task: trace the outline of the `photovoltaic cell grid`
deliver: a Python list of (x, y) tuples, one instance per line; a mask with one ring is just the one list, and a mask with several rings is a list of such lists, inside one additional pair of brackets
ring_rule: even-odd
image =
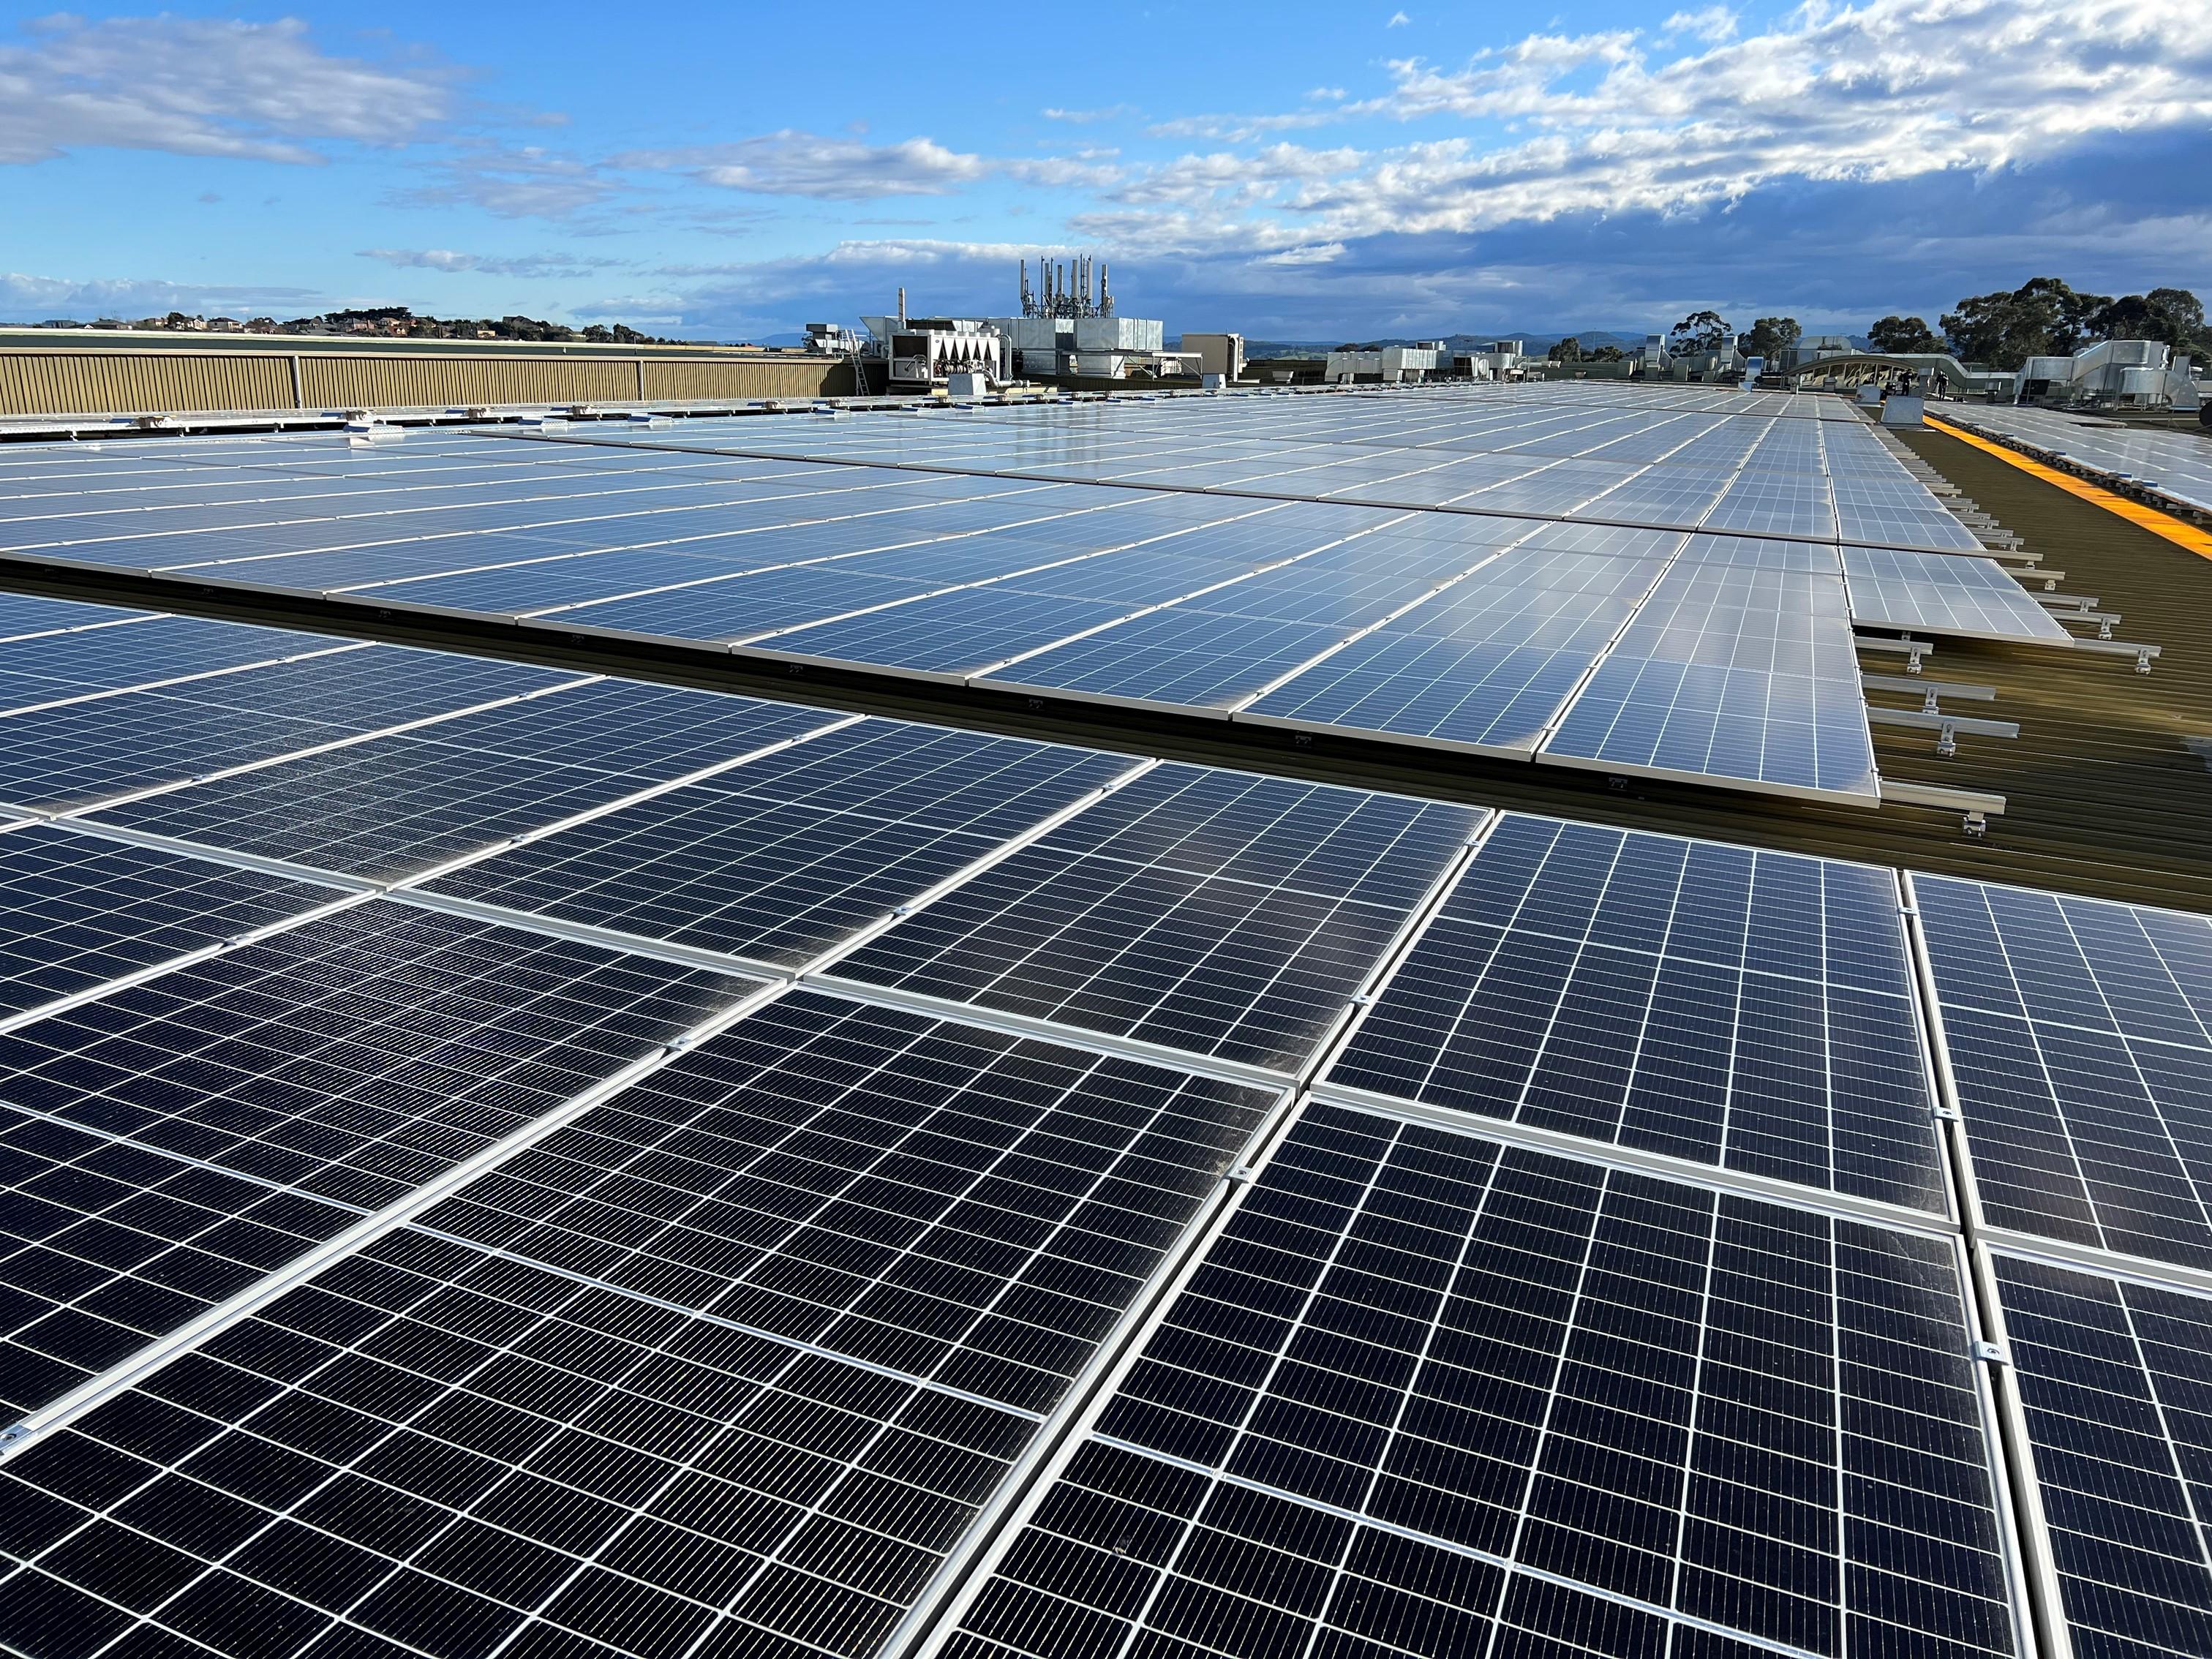
[(1715, 538), (1694, 538), (1632, 617), (1540, 748), (1543, 759), (1623, 773), (1688, 778), (1720, 776), (1752, 789), (1879, 805), (1879, 785), (1841, 574), (1803, 567), (1833, 552), (1802, 544), (1726, 544)]
[(1294, 1071), (1348, 1010), (1349, 1000), (1486, 815), (1485, 811), (1180, 764), (1161, 765), (904, 920), (835, 964), (836, 978), (945, 999), (1282, 1072)]
[(2204, 1404), (2212, 1386), (2212, 1304), (2202, 1297), (1999, 1255), (1993, 1261), (2061, 1594), (2078, 1659), (2184, 1659), (2212, 1649), (2212, 1419)]
[(1130, 770), (1127, 757), (872, 719), (431, 880), (428, 891), (795, 967)]
[(1312, 1109), (1271, 1162), (964, 1620), (963, 1658), (1125, 1654), (1559, 1655), (2010, 1653), (2015, 1650), (1991, 1470), (1952, 1245), (1323, 1107)]
[(1358, 638), (1238, 711), (1241, 718), (1313, 729), (1358, 729), (1477, 753), (1532, 753), (1587, 674), (1643, 600), (1681, 538), (1653, 535), (1606, 556), (1556, 547), (1540, 532), (1526, 544), (1480, 565), (1431, 600)]
[(0, 1629), (70, 1628), (71, 1651), (89, 1652), (137, 1625), (234, 1654), (339, 1646), (365, 1653), (869, 1654), (906, 1608), (1189, 1216), (1267, 1104), (1265, 1092), (802, 994), (582, 1118), (489, 1181), (335, 1267), (5, 1467), (9, 1552), (26, 1565), (0, 1584)]
[(9, 710), (142, 684), (184, 680), (310, 652), (363, 648), (349, 642), (234, 623), (161, 616), (128, 628), (43, 635), (0, 643), (0, 697)]
[(131, 690), (91, 701), (0, 717), (0, 801), (34, 807), (77, 810), (123, 793), (174, 786), (213, 773), (349, 739), (380, 729), (581, 681), (573, 672), (374, 645), (150, 690)]
[(601, 680), (252, 771), (213, 783), (145, 799), (93, 815), (101, 823), (375, 879), (397, 879), (626, 799), (650, 787), (819, 729), (840, 718), (827, 712), (700, 691)]
[(1846, 546), (1842, 554), (1852, 618), (1859, 625), (1963, 636), (2065, 645), (2074, 636), (2024, 589), (1991, 560)]
[(4, 1123), (10, 1208), (1, 1277), (12, 1316), (0, 1364), (9, 1400), (27, 1407), (64, 1390), (352, 1223), (645, 1058), (759, 988), (755, 981), (646, 961), (582, 944), (373, 901), (0, 1034), (0, 1123)]
[(252, 871), (205, 863), (160, 850), (100, 842), (42, 824), (26, 824), (0, 836), (0, 1017), (13, 1016), (302, 914), (341, 897), (337, 891)]
[(1320, 1086), (1351, 1089), (1935, 1212), (1945, 1212), (1946, 1191), (1894, 875), (1871, 867), (1510, 815), (1492, 833), (1369, 1009)]
[(2201, 1269), (2212, 1264), (2212, 922), (2201, 916), (1917, 875), (1912, 883), (1928, 940), (1941, 1016), (1984, 1212), (1993, 1224), (2045, 1238)]

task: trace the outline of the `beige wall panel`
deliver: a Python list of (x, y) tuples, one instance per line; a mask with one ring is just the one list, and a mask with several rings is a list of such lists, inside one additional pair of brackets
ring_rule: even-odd
[(839, 360), (817, 357), (794, 357), (790, 359), (683, 361), (646, 360), (644, 396), (648, 401), (730, 400), (850, 395), (852, 377), (849, 365)]
[(617, 360), (523, 360), (509, 358), (391, 358), (334, 355), (303, 357), (303, 392), (309, 408), (372, 409), (387, 407), (433, 407), (616, 401), (636, 396), (635, 363)]
[(172, 410), (241, 410), (290, 408), (294, 405), (289, 363), (285, 356), (175, 352), (0, 351), (0, 415), (123, 413)]
[(241, 410), (429, 408), (687, 400), (724, 401), (851, 395), (854, 381), (849, 362), (821, 357), (653, 359), (637, 359), (403, 356), (300, 351), (300, 395), (295, 398), (292, 353), (260, 351), (0, 349), (0, 416)]

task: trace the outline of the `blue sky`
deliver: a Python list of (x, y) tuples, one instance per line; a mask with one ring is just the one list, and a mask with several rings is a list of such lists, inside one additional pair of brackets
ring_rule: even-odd
[(2204, 0), (1887, 0), (1781, 8), (1278, 3), (1042, 10), (1024, 6), (386, 3), (46, 11), (0, 5), (0, 317), (17, 320), (186, 309), (293, 315), (338, 304), (400, 303), (442, 315), (521, 313), (704, 338), (762, 338), (887, 307), (902, 282), (915, 310), (975, 314), (1012, 309), (1020, 253), (1091, 252), (1109, 260), (1124, 312), (1273, 338), (1665, 326), (1694, 307), (1857, 330), (1893, 309), (1935, 316), (1960, 296), (2051, 272), (2107, 292), (2172, 283), (2212, 291), (2212, 6)]

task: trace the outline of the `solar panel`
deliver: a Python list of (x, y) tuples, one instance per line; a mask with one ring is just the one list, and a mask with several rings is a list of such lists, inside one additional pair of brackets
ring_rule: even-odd
[(13, 641), (67, 629), (113, 625), (149, 620), (157, 613), (111, 608), (107, 606), (58, 600), (23, 594), (0, 594), (0, 641)]
[(189, 680), (202, 674), (217, 674), (307, 652), (358, 649), (359, 646), (283, 631), (173, 617), (159, 617), (131, 628), (35, 636), (0, 644), (0, 672), (10, 678), (50, 683), (56, 689), (35, 700), (45, 701), (137, 686)]
[(95, 1641), (180, 1636), (228, 1654), (336, 1643), (391, 1652), (532, 1650), (869, 1654), (913, 1600), (1255, 1124), (1265, 1092), (801, 993), (583, 1117), (414, 1226), (383, 1237), (6, 1464), (10, 1552), (27, 1565), (0, 1583), (0, 1629), (59, 1615)]
[(1127, 758), (1079, 749), (870, 720), (718, 776), (593, 820), (431, 881), (428, 891), (796, 967), (1130, 770)]
[(2073, 635), (1993, 560), (1847, 546), (1842, 553), (1852, 619), (1856, 625), (1892, 628), (1909, 632), (2070, 645)]
[(1309, 1110), (1254, 1185), (962, 1622), (971, 1658), (1104, 1652), (1455, 1656), (1490, 1652), (1676, 1653), (2011, 1653), (2020, 1650), (1956, 1254), (1949, 1243), (1324, 1107)]
[(1478, 567), (1443, 591), (1318, 661), (1237, 711), (1240, 719), (1313, 730), (1352, 729), (1474, 752), (1521, 756), (1530, 753), (1658, 575), (1661, 562), (1517, 550)]
[[(345, 456), (307, 438), (196, 447), (161, 468), (133, 462), (100, 500), (58, 490), (21, 497), (14, 538), (74, 559), (177, 571), (380, 607), (420, 605), (620, 638), (678, 639), (1079, 700), (1231, 714), (1510, 540), (1563, 562), (1571, 547), (1528, 535), (1537, 520), (1647, 542), (1694, 526), (1707, 531), (1668, 580), (1607, 661), (1613, 605), (1564, 627), (1505, 604), (1489, 608), (1467, 651), (1389, 635), (1365, 641), (1304, 696), (1258, 712), (1304, 727), (1665, 777), (1873, 805), (1876, 786), (1833, 558), (1833, 540), (1973, 550), (1973, 538), (1844, 410), (1834, 422), (1781, 402), (1547, 386), (1320, 399), (1256, 398), (927, 413), (909, 422), (780, 416), (686, 421), (680, 430), (453, 435), (409, 459)], [(1204, 591), (1342, 535), (1371, 539), (1338, 563)], [(49, 702), (55, 688), (28, 670), (0, 700)], [(2055, 625), (2014, 599), (2005, 626), (2047, 634)], [(1437, 543), (1432, 563), (1392, 545), (1400, 543)], [(1238, 564), (1226, 574), (1195, 570), (1182, 556)], [(1959, 601), (1960, 622), (1977, 627), (1989, 608)], [(1895, 582), (1883, 618), (1911, 596)]]
[(2032, 453), (2164, 496), (2189, 511), (2212, 511), (2212, 446), (2195, 432), (2146, 430), (2057, 410), (2002, 405), (1946, 411), (1946, 421), (2000, 439), (2013, 441)]
[[(38, 1404), (259, 1278), (324, 1237), (643, 1059), (757, 989), (757, 982), (705, 970), (678, 969), (586, 945), (373, 900), (0, 1034), (0, 1097), (17, 1158), (8, 1176), (23, 1214), (0, 1273), (9, 1295), (9, 1340), (0, 1346), (0, 1389), (19, 1404)], [(226, 1224), (240, 1192), (288, 1218), (273, 1237), (251, 1215)], [(177, 1207), (161, 1194), (172, 1188), (220, 1196)]]
[(1471, 1114), (1563, 1135), (1942, 1214), (1948, 1200), (1894, 876), (1873, 867), (1513, 815), (1498, 823), (1393, 973), (1318, 1086)]
[(603, 680), (474, 714), (100, 811), (99, 822), (378, 880), (398, 879), (626, 799), (643, 790), (833, 725), (840, 717), (821, 711), (704, 692)]
[(1621, 774), (1724, 780), (1740, 787), (1874, 806), (1880, 793), (1841, 574), (1791, 568), (1791, 553), (1735, 547), (1723, 562), (1692, 559), (1715, 540), (1699, 536), (1659, 581), (1539, 751), (1542, 760)]
[[(582, 683), (570, 672), (374, 645), (211, 676), (152, 690), (134, 690), (0, 717), (0, 799), (35, 806), (78, 806), (125, 792), (176, 784), (198, 776), (492, 702)], [(285, 635), (305, 645), (310, 636)]]
[(150, 693), (130, 694), (0, 719), (0, 801), (14, 806), (52, 809), (86, 804), (137, 789), (181, 782), (204, 772), (297, 751), (356, 735), (345, 727), (304, 719), (251, 714), (232, 708)]
[(1112, 703), (1167, 705), (1220, 714), (1340, 641), (1348, 630), (1343, 626), (1259, 619), (1193, 605), (1155, 611), (981, 676), (979, 684)]
[(835, 967), (839, 978), (1003, 1011), (1275, 1071), (1293, 1070), (1347, 1012), (1349, 1000), (1486, 815), (1484, 811), (1178, 764), (1158, 767), (871, 940)]
[(2212, 1383), (2212, 1304), (2202, 1296), (1998, 1255), (1992, 1261), (2051, 1551), (2073, 1650), (2081, 1656), (2182, 1656), (2212, 1651), (2212, 1553), (2208, 1553), (2203, 1474), (2212, 1439), (2203, 1403)]
[(2212, 1267), (2212, 1139), (2203, 1108), (2212, 1080), (2212, 921), (2202, 916), (1917, 874), (1911, 881), (1925, 933), (1941, 1018), (1984, 1214), (1995, 1228), (2198, 1268)]
[(296, 916), (341, 897), (338, 890), (183, 857), (164, 851), (106, 842), (46, 825), (23, 824), (0, 836), (0, 1016), (14, 1016)]
[(944, 594), (837, 621), (803, 627), (777, 636), (768, 649), (776, 655), (858, 663), (900, 673), (959, 680), (1127, 617), (1139, 604), (1129, 600), (1083, 599), (1033, 592), (1010, 585)]

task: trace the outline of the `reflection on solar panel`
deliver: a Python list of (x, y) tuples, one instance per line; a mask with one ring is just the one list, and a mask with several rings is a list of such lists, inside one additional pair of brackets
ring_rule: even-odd
[[(0, 1099), (17, 1162), (9, 1181), (27, 1214), (0, 1274), (15, 1304), (0, 1360), (11, 1400), (35, 1405), (258, 1279), (306, 1248), (640, 1060), (757, 988), (749, 981), (623, 957), (600, 948), (374, 901), (0, 1035)], [(249, 1201), (279, 1212), (282, 1222), (226, 1212)]]
[(675, 689), (599, 682), (256, 770), (208, 785), (141, 800), (95, 815), (103, 823), (375, 879), (395, 879), (608, 806), (660, 784), (823, 728), (838, 717), (819, 711)]
[(1879, 787), (1841, 574), (1804, 568), (1808, 552), (1833, 562), (1832, 551), (1694, 538), (1637, 612), (1540, 750), (1546, 760), (1623, 774), (1730, 779), (1743, 787), (1872, 806), (1879, 803)]
[(1984, 1212), (1994, 1224), (2028, 1234), (2199, 1268), (2212, 1267), (2212, 1125), (2204, 1108), (2212, 1093), (2212, 921), (2199, 916), (1922, 875), (1914, 878), (1947, 1044)]
[(143, 1624), (237, 1654), (376, 1637), (434, 1655), (556, 1648), (633, 1653), (869, 1654), (924, 1583), (1258, 1121), (1267, 1094), (907, 1015), (800, 994), (586, 1115), (410, 1228), (385, 1237), (8, 1464), (10, 1549), (28, 1564), (0, 1584), (0, 1630), (59, 1617), (96, 1643)]
[(1475, 753), (1529, 754), (1647, 592), (1680, 538), (1652, 537), (1656, 547), (1622, 548), (1620, 556), (1602, 556), (1542, 545), (1533, 537), (1528, 545), (1482, 564), (1435, 597), (1365, 634), (1238, 711), (1241, 719), (1316, 730), (1357, 729)]
[(2029, 451), (2061, 460), (2083, 471), (2163, 495), (2182, 507), (2199, 512), (2212, 511), (2212, 442), (2194, 432), (2148, 430), (2052, 410), (1999, 405), (1945, 411), (1946, 421), (1991, 436), (2010, 440)]
[(296, 916), (341, 897), (339, 892), (248, 870), (228, 868), (144, 848), (113, 844), (42, 825), (25, 824), (0, 837), (0, 1016), (11, 1016)]
[(1893, 876), (1875, 868), (1511, 815), (1493, 831), (1360, 1022), (1322, 1086), (1352, 1090), (1942, 1213), (1944, 1186)]
[(1848, 546), (1842, 554), (1853, 623), (1905, 631), (2070, 645), (2073, 635), (1993, 561)]
[(127, 629), (107, 629), (18, 639), (0, 646), (0, 672), (10, 685), (52, 687), (42, 696), (13, 693), (10, 708), (130, 686), (191, 679), (307, 651), (362, 648), (276, 630), (185, 617), (161, 617)]
[(78, 807), (122, 793), (178, 784), (204, 775), (348, 740), (365, 732), (575, 682), (580, 677), (552, 670), (380, 647), (343, 647), (334, 654), (219, 675), (155, 690), (134, 690), (0, 718), (0, 801), (36, 807)]
[(1689, 1652), (2012, 1654), (2017, 1648), (1955, 1254), (1948, 1243), (1319, 1107), (1286, 1139), (964, 1620), (971, 1656), (1172, 1652), (1464, 1655), (1487, 1652), (1664, 1653), (1675, 1620)]
[(1279, 1072), (1293, 1071), (1348, 1012), (1348, 1001), (1485, 816), (1483, 811), (1177, 764), (1162, 765), (905, 920), (836, 964), (838, 977), (1038, 1018)]
[(2201, 1297), (1999, 1255), (1993, 1261), (2061, 1594), (2077, 1656), (2191, 1656), (2212, 1651), (2212, 1535), (2206, 1531), (2204, 1470), (2212, 1453), (2212, 1423), (2203, 1407), (2212, 1380), (2212, 1303)]
[(1126, 757), (870, 720), (712, 779), (615, 812), (430, 882), (429, 891), (796, 967), (1131, 769)]
[(11, 641), (75, 629), (116, 626), (149, 619), (154, 613), (114, 609), (103, 605), (83, 604), (11, 593), (0, 595), (0, 640)]

